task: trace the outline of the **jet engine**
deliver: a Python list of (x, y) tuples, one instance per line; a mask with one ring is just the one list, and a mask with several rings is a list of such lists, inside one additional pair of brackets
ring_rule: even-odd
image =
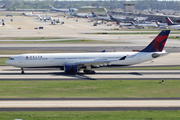
[(76, 65), (65, 65), (64, 68), (65, 73), (76, 73), (80, 70), (78, 70), (78, 66)]

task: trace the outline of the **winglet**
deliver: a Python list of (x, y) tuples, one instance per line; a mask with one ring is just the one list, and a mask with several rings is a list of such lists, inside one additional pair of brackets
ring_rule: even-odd
[(162, 30), (160, 34), (159, 32), (159, 34), (147, 47), (140, 51), (141, 52), (162, 52), (163, 49), (167, 39), (170, 32), (170, 30), (163, 30), (163, 32)]

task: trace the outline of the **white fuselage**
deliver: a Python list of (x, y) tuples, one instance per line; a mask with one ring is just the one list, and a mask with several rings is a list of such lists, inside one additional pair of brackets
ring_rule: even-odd
[(97, 20), (101, 20), (110, 21), (111, 20), (110, 17), (103, 17), (97, 16), (99, 17), (92, 17)]
[(171, 29), (178, 29), (179, 30), (180, 29), (180, 25), (169, 25), (168, 28)]
[(159, 26), (158, 25), (153, 23), (149, 24), (136, 24), (137, 27), (151, 27), (155, 28)]
[[(8, 61), (7, 59), (6, 64), (11, 65), (17, 67), (23, 68), (38, 67), (58, 67), (72, 64), (79, 65), (79, 63), (88, 62), (86, 63), (90, 63), (91, 66), (92, 65), (96, 66), (100, 65), (96, 63), (95, 64), (91, 64), (94, 61), (99, 61), (97, 60), (104, 61), (108, 60), (113, 62), (108, 62), (108, 65), (115, 65), (119, 66), (124, 65), (131, 65), (140, 63), (154, 59), (152, 56), (153, 53), (156, 53), (161, 56), (162, 55), (163, 55), (167, 52), (105, 52), (100, 53), (58, 53), (40, 54), (24, 54), (18, 55), (11, 57)], [(125, 60), (118, 60), (125, 56), (126, 56)]]

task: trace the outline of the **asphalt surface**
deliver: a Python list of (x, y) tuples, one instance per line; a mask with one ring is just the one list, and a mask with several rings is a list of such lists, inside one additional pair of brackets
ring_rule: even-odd
[(0, 80), (163, 80), (169, 80), (167, 79), (179, 80), (180, 76), (180, 70), (96, 70), (96, 74), (85, 74), (81, 72), (82, 73), (74, 74), (67, 74), (57, 69), (53, 69), (49, 70), (48, 69), (35, 71), (37, 70), (33, 69), (25, 69), (25, 74), (21, 74), (20, 71), (20, 69), (13, 70), (7, 69), (1, 69), (1, 74), (0, 72), (1, 77)]
[(72, 107), (74, 108), (69, 107), (67, 108), (0, 108), (0, 111), (131, 111), (140, 110), (147, 111), (151, 111), (153, 110), (158, 111), (173, 110), (173, 111), (176, 110), (180, 110), (180, 107), (109, 107), (97, 108), (99, 107), (95, 108), (78, 108)]
[[(102, 46), (96, 46), (98, 47), (91, 45), (93, 46), (88, 47), (84, 47), (84, 46), (82, 43), (81, 46), (75, 47), (75, 44), (74, 47), (61, 47), (63, 46), (59, 47), (0, 47), (0, 50), (15, 50), (24, 51), (26, 54), (26, 51), (50, 51), (50, 52), (54, 51), (58, 52), (57, 51), (76, 52), (80, 51), (87, 52), (100, 52), (104, 50), (111, 52), (117, 51), (122, 52), (132, 52), (132, 50), (141, 50), (146, 47), (138, 46), (108, 46), (110, 45)], [(180, 52), (180, 47), (165, 47), (165, 50), (169, 53)]]
[(37, 100), (18, 100), (12, 101), (14, 100), (8, 101), (7, 100), (5, 101), (1, 100), (0, 109), (0, 111), (46, 111), (83, 111), (117, 111), (124, 110), (122, 111), (133, 110), (180, 110), (180, 100)]
[[(167, 110), (180, 110), (180, 107), (170, 107), (168, 106), (168, 102), (169, 100), (174, 101), (170, 104), (175, 103), (177, 106), (177, 103), (180, 99), (180, 98), (1, 98), (0, 101), (0, 111), (124, 111), (143, 110), (160, 110), (158, 111)], [(120, 105), (124, 106), (122, 107), (111, 107), (103, 107), (103, 105), (100, 105), (102, 107), (87, 107), (81, 106), (84, 104), (78, 104), (82, 107), (69, 107), (71, 106), (65, 107), (60, 107), (62, 106), (54, 107), (34, 107), (29, 103), (31, 107), (22, 107), (20, 106), (24, 104), (25, 106), (27, 105), (23, 102), (25, 101), (27, 102), (28, 101), (33, 103), (35, 101), (43, 103), (42, 102), (48, 103), (45, 101), (62, 101), (64, 102), (69, 101), (74, 101), (82, 103), (82, 101), (83, 101), (89, 105), (90, 100), (91, 102), (100, 101), (106, 102), (107, 101), (111, 102), (115, 100), (117, 102), (119, 101), (124, 103)], [(129, 107), (131, 104), (127, 107), (124, 102), (128, 101), (132, 103), (138, 102), (139, 101), (142, 105), (142, 101), (147, 102), (152, 102), (155, 104), (163, 103), (161, 107)], [(3, 101), (6, 101), (5, 104), (9, 101), (12, 101), (11, 104), (9, 103), (7, 108), (6, 105), (3, 105)], [(16, 104), (14, 105), (17, 107), (11, 107), (11, 105), (13, 106), (12, 102)], [(163, 102), (163, 101), (167, 103), (165, 105)], [(111, 105), (113, 104), (108, 103)], [(18, 104), (18, 103), (20, 103), (22, 104)], [(57, 106), (57, 102), (56, 103)], [(158, 103), (156, 103), (157, 101)], [(41, 105), (43, 105), (42, 103)], [(100, 104), (96, 104), (98, 105)], [(16, 102), (17, 101), (17, 104)]]

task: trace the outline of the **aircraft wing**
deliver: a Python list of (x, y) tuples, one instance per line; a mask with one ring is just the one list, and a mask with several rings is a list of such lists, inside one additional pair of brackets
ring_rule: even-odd
[(114, 59), (110, 60), (106, 59), (102, 59), (89, 61), (83, 61), (72, 63), (66, 63), (68, 64), (77, 65), (81, 65), (85, 66), (90, 65), (99, 65), (103, 64), (101, 65), (106, 64), (110, 64), (108, 63), (121, 60), (125, 60), (126, 56), (121, 57), (123, 58), (118, 59)]

